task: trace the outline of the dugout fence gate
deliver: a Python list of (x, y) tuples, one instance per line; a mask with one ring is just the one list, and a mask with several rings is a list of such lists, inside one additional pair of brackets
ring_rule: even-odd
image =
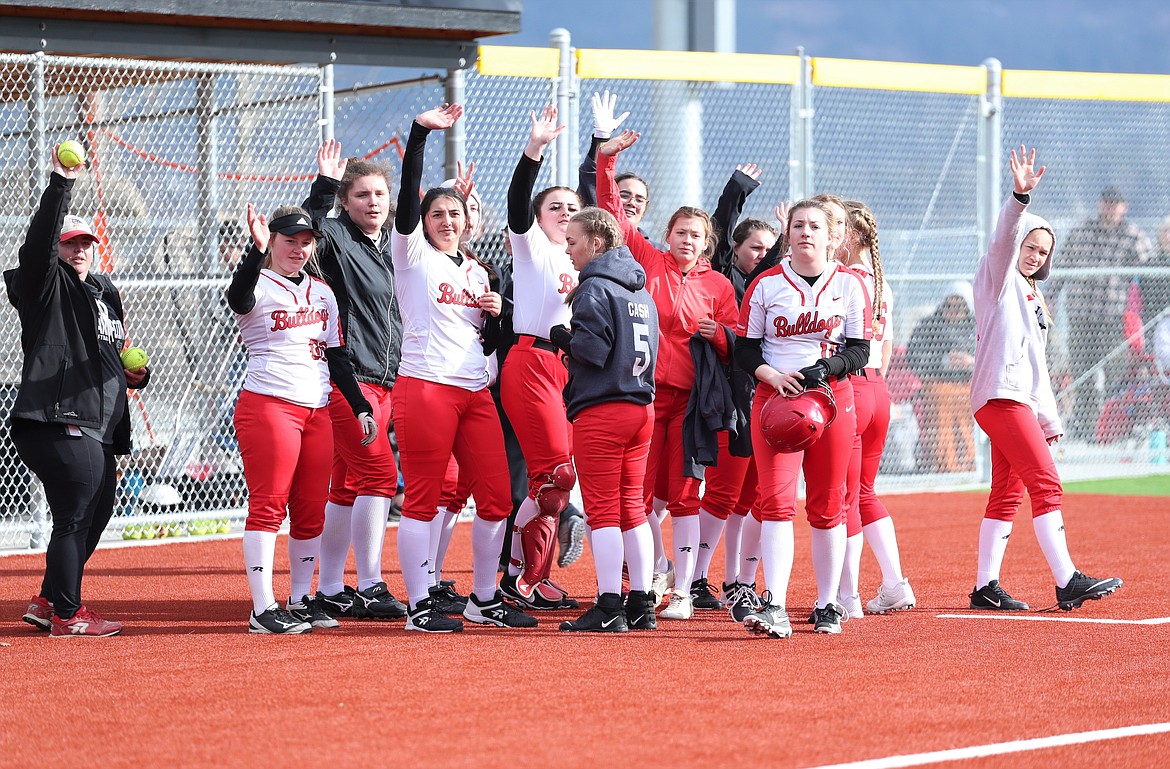
[[(643, 138), (619, 163), (649, 180), (652, 195), (645, 222), (655, 234), (678, 205), (693, 204), (710, 210), (737, 163), (758, 163), (764, 185), (749, 198), (743, 215), (772, 221), (775, 203), (825, 190), (865, 201), (877, 215), (885, 273), (894, 294), (893, 423), (878, 490), (915, 490), (977, 484), (988, 478), (987, 447), (966, 410), (947, 423), (957, 382), (950, 348), (920, 344), (930, 317), (949, 295), (963, 296), (1008, 187), (1004, 155), (1011, 146), (1036, 144), (1050, 169), (1034, 206), (1058, 231), (1055, 274), (1086, 280), (1122, 277), (1127, 284), (1125, 333), (1089, 359), (1070, 356), (1080, 317), (1057, 299), (1050, 354), (1055, 389), (1066, 414), (1079, 394), (1092, 394), (1102, 418), (1056, 449), (1063, 478), (1165, 472), (1170, 332), (1166, 309), (1170, 264), (1170, 162), (1162, 151), (1170, 138), (1170, 76), (1001, 71), (997, 62), (959, 67), (790, 56), (575, 49), (561, 30), (548, 48), (481, 47), (477, 68), (334, 90), (332, 66), (268, 67), (0, 54), (0, 164), (5, 267), (13, 266), (31, 211), (49, 175), (49, 148), (68, 137), (84, 141), (91, 163), (75, 189), (73, 211), (92, 219), (100, 237), (98, 261), (124, 291), (130, 337), (150, 353), (155, 378), (149, 388), (131, 397), (137, 452), (122, 465), (118, 508), (108, 536), (133, 538), (228, 533), (241, 523), (246, 497), (230, 418), (245, 361), (222, 293), (246, 240), (242, 209), (249, 200), (263, 210), (303, 199), (315, 172), (315, 151), (322, 137), (337, 137), (348, 155), (384, 158), (397, 166), (413, 115), (445, 100), (467, 104), (467, 117), (446, 136), (446, 153), (430, 152), (424, 184), (451, 178), (457, 161), (474, 161), (488, 228), (480, 251), (501, 259), (507, 183), (528, 136), (529, 110), (556, 102), (567, 126), (547, 159), (538, 184), (577, 185), (577, 165), (592, 133), (588, 96), (609, 89)], [(1126, 193), (1130, 219), (1149, 236), (1148, 260), (1119, 267), (1060, 268), (1062, 239), (1071, 228), (1095, 215), (1100, 192), (1111, 185)], [(0, 551), (44, 547), (48, 518), (37, 482), (25, 471), (6, 435), (0, 438)], [(0, 412), (6, 419), (21, 372), (18, 335), (10, 333), (3, 352)], [(0, 316), (14, 330), (16, 314), (4, 301)], [(945, 461), (934, 448), (949, 444), (960, 457)]]

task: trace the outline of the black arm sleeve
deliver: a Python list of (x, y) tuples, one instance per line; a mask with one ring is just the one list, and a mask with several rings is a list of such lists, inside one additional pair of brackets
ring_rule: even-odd
[(331, 379), (338, 388), (350, 406), (355, 416), (365, 413), (372, 413), (372, 407), (365, 398), (357, 382), (347, 350), (343, 346), (326, 348), (326, 357)]
[(237, 266), (227, 292), (228, 305), (236, 314), (243, 315), (249, 313), (255, 305), (254, 291), (261, 271), (264, 255), (253, 243), (246, 255)]
[(49, 274), (57, 264), (59, 238), (64, 217), (68, 211), (74, 181), (53, 172), (31, 220), (25, 239), (19, 249), (18, 268), (16, 279), (23, 295), (31, 299), (44, 289)]
[(762, 351), (763, 338), (736, 337), (734, 353), (736, 362), (742, 370), (754, 376), (757, 369), (761, 366), (766, 364)]
[(522, 153), (511, 180), (507, 195), (508, 225), (510, 231), (517, 234), (523, 234), (530, 230), (534, 222), (534, 214), (532, 208), (532, 194), (542, 162), (533, 160)]
[(734, 245), (732, 234), (737, 224), (747, 197), (760, 186), (758, 182), (737, 169), (729, 179), (718, 201), (712, 217), (717, 239), (711, 262), (714, 269), (724, 274), (728, 274), (734, 262)]
[(847, 338), (843, 349), (832, 356), (822, 359), (828, 367), (829, 375), (839, 378), (847, 374), (863, 369), (868, 361), (870, 352), (870, 340)]
[(318, 175), (311, 186), (309, 195), (301, 205), (310, 214), (315, 226), (319, 225), (335, 207), (337, 193), (341, 181), (324, 176)]
[(413, 122), (402, 161), (401, 176), (401, 184), (395, 218), (395, 230), (400, 234), (409, 235), (417, 228), (421, 219), (421, 203), (418, 192), (421, 183), (426, 140), (431, 130)]
[(597, 206), (596, 183), (596, 159), (598, 148), (607, 140), (593, 136), (591, 142), (590, 148), (583, 158), (579, 167), (579, 184), (577, 192), (580, 198), (582, 207)]

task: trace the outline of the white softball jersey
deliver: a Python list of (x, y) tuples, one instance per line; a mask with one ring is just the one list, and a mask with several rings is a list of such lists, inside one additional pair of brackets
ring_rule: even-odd
[(522, 234), (508, 233), (513, 252), (513, 327), (515, 332), (547, 339), (551, 327), (559, 325), (569, 326), (571, 319), (571, 309), (565, 302), (566, 295), (578, 284), (578, 272), (573, 266), (564, 246), (554, 245), (535, 222), (528, 232)]
[(865, 368), (880, 369), (882, 365), (882, 344), (892, 323), (892, 317), (893, 297), (888, 282), (883, 280), (882, 303), (880, 308), (874, 308), (874, 303), (876, 281), (874, 272), (870, 266), (862, 264), (858, 264), (848, 267), (861, 276), (866, 290), (867, 306), (873, 309), (875, 316), (879, 314), (876, 310), (880, 309), (880, 317), (877, 322), (877, 328), (873, 335), (870, 347), (870, 354)]
[(242, 340), (248, 351), (248, 366), (243, 388), (254, 393), (276, 397), (309, 408), (320, 408), (327, 404), (331, 388), (325, 349), (342, 345), (337, 304), (333, 290), (323, 281), (306, 275), (299, 285), (269, 269), (263, 269), (252, 292), (256, 303), (248, 314), (236, 316)]
[(481, 332), (486, 313), (479, 307), (479, 297), (491, 289), (487, 272), (476, 260), (465, 258), (459, 266), (447, 255), (431, 246), (424, 236), (421, 223), (409, 236), (392, 231), (392, 255), (396, 280), (395, 285), (403, 326), (402, 354), (399, 370), (400, 375), (477, 391), (489, 385), (488, 361), (483, 351)]
[(862, 278), (857, 274), (834, 263), (830, 264), (813, 285), (793, 271), (789, 259), (784, 259), (779, 265), (765, 272), (753, 283), (743, 301), (737, 331), (740, 336), (763, 339), (762, 354), (767, 364), (781, 372), (791, 373), (832, 355), (844, 346), (846, 338), (871, 339), (871, 313)]

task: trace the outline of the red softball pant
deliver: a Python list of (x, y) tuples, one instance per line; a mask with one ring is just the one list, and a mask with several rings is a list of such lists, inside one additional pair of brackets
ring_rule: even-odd
[(362, 446), (363, 432), (348, 403), (336, 387), (331, 391), (329, 413), (332, 419), (334, 448), (329, 501), (339, 505), (352, 506), (356, 496), (393, 497), (397, 494), (398, 476), (394, 456), (388, 435), (391, 418), (391, 388), (363, 382), (358, 382), (363, 394), (373, 408), (372, 414), (378, 425), (378, 436), (370, 446)]
[(992, 468), (991, 489), (984, 517), (1012, 522), (1026, 491), (1030, 495), (1033, 518), (1062, 508), (1063, 490), (1052, 455), (1035, 414), (1028, 405), (1015, 401), (1003, 399), (994, 399), (989, 401), (975, 413), (975, 420), (990, 438)]
[(567, 369), (558, 354), (532, 346), (533, 337), (521, 334), (507, 355), (500, 377), (500, 397), (502, 405), (514, 430), (528, 469), (529, 497), (534, 498), (538, 489), (544, 484), (557, 466), (571, 461), (572, 435), (565, 411), (563, 394), (568, 378)]
[(574, 420), (573, 441), (574, 456), (588, 525), (592, 529), (617, 526), (624, 532), (645, 523), (647, 518), (643, 493), (654, 422), (654, 405), (642, 405), (626, 402), (607, 402), (588, 407), (579, 412)]
[(689, 389), (657, 385), (654, 403), (654, 426), (643, 492), (645, 508), (649, 509), (656, 490), (660, 472), (665, 474), (667, 485), (667, 495), (668, 509), (672, 517), (692, 516), (698, 514), (700, 480), (683, 476), (683, 426), (690, 393)]
[(866, 369), (864, 374), (850, 376), (856, 407), (856, 436), (849, 464), (846, 496), (848, 536), (860, 534), (862, 527), (890, 515), (874, 491), (874, 487), (890, 424), (890, 396), (883, 377), (878, 369)]
[[(333, 448), (333, 429), (327, 408), (307, 408), (275, 397), (242, 390), (237, 401), (234, 420), (249, 496), (246, 530), (277, 532), (287, 513), (290, 519), (290, 536), (295, 539), (310, 539), (321, 534), (324, 521), (324, 508), (329, 486), (329, 463)], [(351, 411), (349, 418), (356, 422)]]
[[(752, 468), (752, 458), (732, 456), (729, 451), (729, 433), (721, 430), (718, 434), (719, 451), (716, 466), (706, 468), (704, 492), (701, 502), (701, 508), (720, 520), (726, 520), (731, 513), (743, 514), (754, 504), (756, 487), (754, 472), (750, 472)], [(751, 477), (750, 491), (748, 487), (748, 477), (750, 473)]]
[(752, 437), (758, 476), (759, 490), (758, 503), (752, 510), (757, 520), (788, 521), (795, 517), (798, 475), (803, 467), (806, 485), (806, 514), (811, 526), (818, 529), (830, 529), (845, 522), (846, 477), (856, 431), (856, 415), (852, 387), (847, 378), (831, 383), (838, 415), (819, 439), (803, 452), (789, 453), (776, 452), (766, 443), (760, 426), (759, 411), (775, 391), (763, 382), (758, 385), (752, 408)]
[(400, 376), (393, 390), (392, 401), (394, 422), (405, 483), (403, 516), (429, 522), (435, 517), (452, 454), (462, 473), (469, 474), (471, 491), (477, 503), (477, 516), (490, 521), (506, 520), (512, 511), (510, 481), (501, 426), (493, 399), (486, 388), (473, 392), (460, 387)]

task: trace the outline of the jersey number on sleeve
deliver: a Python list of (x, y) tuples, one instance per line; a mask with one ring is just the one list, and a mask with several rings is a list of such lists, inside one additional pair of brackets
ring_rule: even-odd
[(638, 355), (635, 360), (632, 371), (632, 375), (636, 378), (641, 376), (647, 369), (651, 360), (649, 342), (649, 331), (647, 323), (632, 323), (634, 347), (635, 351)]

